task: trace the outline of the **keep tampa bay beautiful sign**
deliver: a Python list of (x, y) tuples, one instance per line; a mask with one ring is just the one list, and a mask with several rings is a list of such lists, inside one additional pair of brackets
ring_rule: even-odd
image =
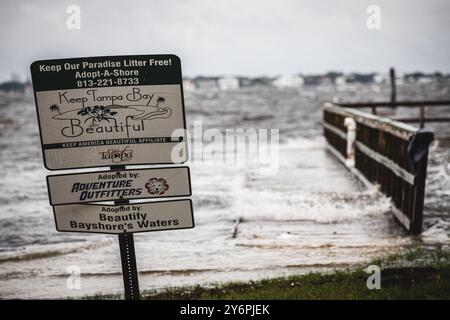
[(186, 128), (180, 59), (174, 55), (138, 55), (134, 56), (112, 56), (36, 61), (30, 66), (37, 110), (45, 168), (53, 170), (121, 165), (184, 163), (187, 159), (184, 132)]

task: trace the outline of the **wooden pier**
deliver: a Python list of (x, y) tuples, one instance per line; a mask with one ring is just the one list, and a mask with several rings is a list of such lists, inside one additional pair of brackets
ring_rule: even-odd
[[(332, 152), (358, 176), (363, 180), (367, 179), (370, 183), (379, 185), (382, 192), (392, 199), (392, 211), (399, 222), (407, 229), (410, 234), (419, 234), (422, 230), (422, 226), (428, 150), (419, 165), (422, 169), (414, 174), (408, 154), (408, 146), (410, 139), (417, 130), (411, 125), (357, 110), (358, 107), (372, 107), (368, 104), (336, 104), (326, 103), (323, 109), (323, 120), (324, 134)], [(348, 123), (353, 123), (354, 133), (350, 132), (352, 128)], [(382, 106), (392, 106), (390, 104)]]
[(450, 117), (426, 117), (426, 113), (427, 109), (434, 108), (450, 107), (450, 100), (433, 101), (435, 100), (425, 100), (423, 101), (396, 101), (374, 102), (352, 103), (335, 103), (335, 105), (347, 108), (358, 109), (370, 109), (373, 115), (377, 115), (380, 108), (384, 108), (395, 109), (399, 107), (418, 108), (418, 112), (417, 117), (401, 118), (395, 118), (394, 120), (406, 123), (419, 123), (420, 128), (424, 128), (426, 122), (450, 122)]

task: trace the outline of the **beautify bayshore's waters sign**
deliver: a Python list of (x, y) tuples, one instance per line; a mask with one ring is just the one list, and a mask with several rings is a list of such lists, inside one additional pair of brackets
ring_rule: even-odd
[(100, 233), (117, 234), (143, 232), (181, 229), (194, 228), (194, 223), (191, 199), (185, 200), (179, 200), (139, 203), (120, 205), (106, 205), (86, 204), (54, 206), (54, 213), (56, 225), (58, 231), (74, 232)]
[[(143, 56), (115, 56), (36, 61), (31, 66), (31, 71), (40, 128), (41, 140), (45, 166), (51, 170), (118, 165), (144, 164), (181, 163), (186, 161), (186, 152), (173, 157), (174, 147), (186, 140), (179, 132), (186, 128), (182, 87), (181, 63), (178, 57), (173, 55), (145, 55)], [(184, 147), (176, 150), (186, 150)]]
[(190, 176), (188, 167), (168, 167), (166, 168), (144, 169), (112, 171), (102, 171), (86, 173), (78, 173), (47, 176), (47, 180), (49, 195), (51, 205), (72, 204), (90, 202), (154, 198), (166, 197), (191, 196)]

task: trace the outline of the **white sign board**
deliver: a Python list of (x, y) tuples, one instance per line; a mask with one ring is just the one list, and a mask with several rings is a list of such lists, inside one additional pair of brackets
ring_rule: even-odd
[(178, 57), (173, 55), (148, 55), (144, 56), (115, 56), (35, 61), (31, 68), (45, 167), (52, 170), (121, 165), (181, 163), (186, 161), (184, 130), (186, 128), (182, 87), (181, 63)]
[(118, 200), (143, 199), (167, 197), (187, 196), (191, 196), (190, 176), (188, 167), (169, 167), (165, 168), (145, 169), (110, 171), (102, 171), (86, 173), (78, 173), (47, 176), (47, 183), (48, 187), (50, 204), (55, 205)]
[(119, 205), (84, 204), (53, 206), (57, 231), (91, 233), (101, 233), (112, 234), (146, 232), (168, 230), (194, 228), (194, 221), (191, 200), (188, 199), (184, 200), (179, 200), (139, 203)]

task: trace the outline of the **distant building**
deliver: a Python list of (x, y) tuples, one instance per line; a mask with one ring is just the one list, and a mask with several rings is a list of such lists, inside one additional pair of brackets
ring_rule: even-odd
[(27, 83), (25, 83), (17, 81), (6, 81), (8, 82), (1, 83), (0, 86), (0, 91), (7, 92), (17, 92), (24, 93), (27, 85)]
[(426, 75), (420, 72), (413, 72), (415, 73), (411, 73), (405, 74), (405, 81), (407, 82), (414, 83), (418, 81), (421, 78), (425, 76)]
[(366, 74), (352, 73), (348, 75), (347, 78), (346, 82), (349, 83), (358, 83), (369, 84), (374, 82), (375, 73)]
[(239, 85), (241, 87), (249, 87), (253, 85), (253, 80), (251, 78), (245, 77), (238, 77)]
[(326, 76), (322, 77), (321, 77), (320, 81), (320, 85), (323, 86), (332, 86), (334, 85), (334, 81), (330, 78)]
[(319, 75), (306, 75), (302, 78), (304, 78), (304, 81), (305, 85), (312, 86), (321, 85), (323, 81), (323, 77), (325, 76)]
[(238, 89), (240, 86), (239, 81), (237, 78), (231, 77), (225, 77), (223, 78), (219, 78), (218, 81), (218, 85), (221, 90), (231, 90)]
[(272, 85), (279, 88), (295, 88), (302, 87), (304, 84), (304, 80), (301, 76), (297, 75), (283, 75), (279, 77), (272, 81)]
[(429, 75), (419, 78), (417, 82), (423, 84), (425, 84), (432, 83), (434, 80), (433, 76)]
[(345, 76), (339, 76), (334, 79), (334, 84), (337, 86), (345, 86), (347, 82)]
[(25, 92), (24, 90), (25, 94), (29, 95), (32, 94), (33, 94), (33, 87), (31, 81), (27, 81), (25, 84)]
[(395, 70), (396, 82), (397, 85), (401, 85), (405, 83), (405, 73), (400, 71)]
[(190, 79), (183, 79), (183, 90), (186, 92), (191, 92), (196, 90), (196, 86), (194, 81)]
[(252, 85), (257, 86), (271, 86), (273, 81), (276, 79), (274, 78), (272, 78), (263, 76), (261, 77), (256, 77), (252, 79)]
[(196, 88), (200, 90), (217, 90), (218, 88), (218, 78), (216, 77), (198, 77), (194, 79), (194, 80)]
[(386, 73), (375, 73), (373, 79), (374, 83), (378, 83), (379, 84), (384, 83), (389, 81), (389, 75)]
[(426, 74), (419, 72), (413, 72), (415, 73), (405, 74), (404, 77), (405, 81), (411, 83), (420, 83), (424, 84), (433, 82), (435, 78), (435, 76), (431, 74)]
[(342, 81), (345, 80), (345, 76), (342, 72), (330, 71), (325, 74), (325, 78), (330, 80), (324, 83), (331, 84), (338, 84), (335, 82), (341, 83), (342, 86)]

